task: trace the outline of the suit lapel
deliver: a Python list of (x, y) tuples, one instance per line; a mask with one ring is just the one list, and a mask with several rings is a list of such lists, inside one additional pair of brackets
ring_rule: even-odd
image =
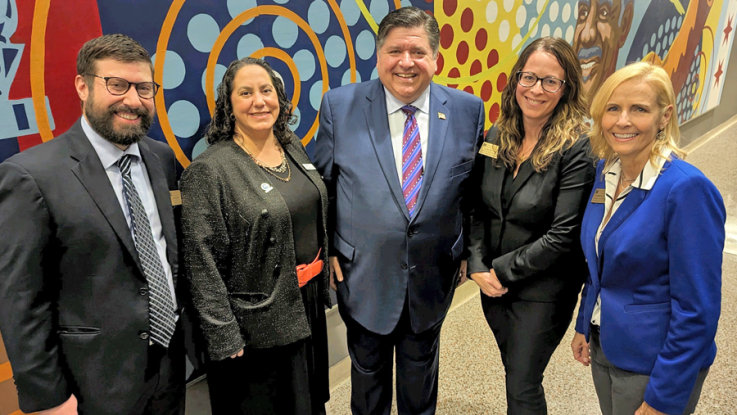
[(69, 138), (70, 156), (78, 163), (72, 167), (72, 171), (88, 192), (117, 235), (125, 249), (130, 254), (140, 271), (139, 276), (143, 277), (143, 272), (130, 230), (116, 195), (97, 155), (82, 129), (80, 121), (76, 122), (68, 132)]
[(622, 223), (625, 219), (631, 215), (634, 211), (643, 201), (648, 191), (637, 188), (633, 188), (616, 211), (609, 220), (603, 230), (599, 240), (598, 247), (599, 268), (601, 268), (601, 264), (603, 257), (603, 248), (605, 245), (607, 240), (611, 235)]
[(409, 220), (409, 212), (406, 206), (401, 189), (401, 185), (397, 173), (388, 121), (386, 105), (382, 84), (377, 80), (367, 96), (368, 102), (364, 109), (369, 134), (385, 178), (393, 195), (405, 216)]
[(427, 145), (427, 154), (423, 155), (425, 159), (424, 176), (418, 197), (415, 218), (419, 215), (432, 183), (434, 176), (437, 171), (440, 162), (447, 136), (448, 120), (439, 118), (438, 113), (449, 114), (451, 117), (453, 112), (446, 108), (447, 98), (440, 88), (439, 89), (432, 82), (430, 88), (429, 123)]
[[(148, 174), (154, 195), (167, 246), (167, 255), (170, 265), (175, 261), (171, 259), (176, 258), (177, 252), (177, 247), (176, 230), (170, 192), (166, 179), (165, 173), (159, 157), (151, 151), (145, 141), (139, 141), (139, 149)], [(172, 268), (172, 273), (175, 284), (176, 282), (176, 274)]]
[(512, 199), (531, 176), (535, 172), (531, 162), (526, 162), (521, 165), (513, 182), (512, 189)]

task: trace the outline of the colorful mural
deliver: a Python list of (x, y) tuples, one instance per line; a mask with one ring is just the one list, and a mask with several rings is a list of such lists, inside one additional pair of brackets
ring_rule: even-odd
[[(382, 18), (397, 7), (415, 5), (435, 15), (441, 27), (441, 45), (435, 81), (478, 95), (486, 104), (488, 129), (498, 117), (501, 92), (520, 50), (540, 36), (560, 36), (572, 44), (580, 59), (588, 93), (592, 95), (611, 72), (631, 61), (644, 59), (662, 64), (671, 76), (678, 98), (677, 116), (682, 123), (719, 105), (737, 20), (737, 0), (255, 0), (0, 0), (0, 161), (62, 133), (82, 114), (73, 84), (77, 51), (85, 41), (104, 33), (124, 33), (140, 41), (154, 57), (157, 82), (163, 86), (156, 99), (157, 119), (149, 135), (172, 146), (183, 168), (206, 147), (202, 135), (214, 105), (215, 91), (229, 62), (245, 56), (264, 57), (278, 71), (296, 108), (297, 123), (291, 126), (311, 153), (318, 126), (318, 111), (322, 94), (331, 88), (378, 77), (375, 67), (375, 33)], [(18, 406), (6, 398), (12, 386), (10, 366), (0, 346), (0, 415), (15, 413)]]

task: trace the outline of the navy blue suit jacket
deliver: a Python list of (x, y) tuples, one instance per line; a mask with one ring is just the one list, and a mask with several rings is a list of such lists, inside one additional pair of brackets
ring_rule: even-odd
[[(604, 204), (588, 203), (582, 226), (581, 241), (591, 276), (584, 288), (575, 330), (589, 338), (590, 321), (597, 298), (601, 293), (601, 346), (607, 358), (618, 368), (651, 376), (644, 400), (657, 410), (667, 413), (683, 413), (699, 371), (712, 365), (716, 353), (715, 336), (720, 313), (722, 260), (725, 237), (726, 212), (721, 195), (712, 183), (697, 169), (684, 161), (677, 159), (666, 163), (651, 191), (634, 188), (610, 219), (600, 237), (597, 255), (595, 237), (605, 211)], [(605, 189), (605, 180), (602, 174), (603, 162), (599, 163), (594, 190)]]
[(370, 331), (386, 335), (394, 329), (401, 315), (405, 300), (409, 299), (409, 314), (413, 331), (420, 332), (433, 326), (443, 319), (451, 302), (461, 258), (465, 248), (464, 236), (471, 172), (479, 143), (484, 139), (484, 108), (481, 99), (470, 94), (434, 84), (430, 86), (430, 122), (423, 180), (414, 217), (410, 218), (403, 197), (392, 148), (383, 84), (378, 80), (344, 86), (328, 92), (323, 96), (314, 162), (327, 184), (331, 202), (329, 224), (330, 256), (337, 254), (345, 280), (338, 285), (338, 299), (341, 310)]

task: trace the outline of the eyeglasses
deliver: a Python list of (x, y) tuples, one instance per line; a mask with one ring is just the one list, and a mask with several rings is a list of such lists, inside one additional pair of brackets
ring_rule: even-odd
[(541, 78), (537, 76), (531, 72), (526, 72), (521, 71), (517, 72), (518, 80), (519, 84), (523, 87), (530, 88), (536, 85), (538, 81), (541, 81), (542, 89), (550, 93), (555, 93), (565, 84), (565, 80), (562, 80), (551, 76), (549, 77)]
[(126, 94), (129, 90), (131, 86), (134, 86), (140, 98), (145, 99), (152, 99), (156, 94), (160, 86), (154, 82), (141, 82), (135, 83), (119, 77), (104, 77), (92, 74), (84, 74), (86, 75), (96, 77), (104, 80), (105, 81), (108, 92), (113, 95), (118, 96)]

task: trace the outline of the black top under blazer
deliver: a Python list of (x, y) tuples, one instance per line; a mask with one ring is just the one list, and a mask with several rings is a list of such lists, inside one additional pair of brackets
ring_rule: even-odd
[[(537, 173), (529, 161), (522, 164), (512, 186), (512, 195), (506, 206), (502, 206), (502, 192), (507, 169), (501, 160), (478, 154), (476, 175), (481, 176), (480, 194), (477, 194), (471, 226), (468, 269), (468, 273), (487, 272), (493, 268), (499, 280), (509, 291), (504, 297), (523, 300), (549, 302), (564, 299), (576, 298), (587, 275), (586, 265), (579, 242), (579, 237), (584, 209), (593, 184), (595, 169), (588, 138), (582, 137), (570, 147), (555, 155), (545, 170)], [(492, 128), (487, 135), (486, 142), (498, 145), (497, 128)]]
[[(243, 347), (264, 348), (286, 345), (307, 337), (311, 334), (298, 284), (291, 217), (287, 204), (273, 185), (275, 178), (258, 165), (231, 139), (212, 145), (192, 162), (182, 175), (181, 186), (183, 202), (182, 219), (186, 273), (191, 286), (192, 302), (200, 321), (211, 360), (222, 360), (236, 353)], [(327, 190), (318, 172), (304, 167), (312, 164), (298, 138), (292, 134), (292, 141), (283, 148), (318, 189), (322, 204), (318, 235), (322, 250), (321, 259), (327, 264), (326, 239)], [(331, 302), (327, 291), (329, 272), (327, 265), (317, 277), (327, 305)]]

